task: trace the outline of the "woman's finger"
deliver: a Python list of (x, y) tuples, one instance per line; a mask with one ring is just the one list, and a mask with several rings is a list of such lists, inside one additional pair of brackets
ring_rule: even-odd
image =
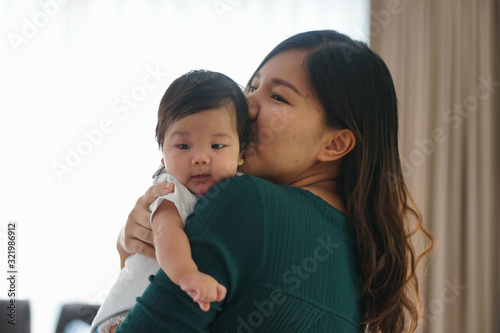
[(141, 212), (136, 212), (133, 214), (131, 213), (123, 229), (123, 240), (125, 243), (126, 250), (130, 250), (128, 252), (134, 253), (130, 247), (130, 241), (135, 239), (151, 244), (153, 243), (152, 229), (150, 223), (150, 215), (149, 211), (145, 211)]
[(132, 236), (132, 238), (135, 238), (141, 241), (152, 245), (154, 242), (154, 240), (151, 226), (149, 223), (149, 217), (148, 220), (148, 225), (145, 227), (141, 225), (139, 227), (138, 225), (136, 230)]
[(130, 245), (133, 249), (133, 253), (137, 253), (151, 258), (156, 259), (155, 251), (154, 247), (149, 244), (139, 240), (135, 239), (130, 241)]
[(154, 243), (150, 220), (151, 214), (148, 207), (159, 197), (167, 194), (173, 192), (174, 188), (174, 183), (159, 183), (150, 187), (136, 202), (135, 206), (129, 214), (125, 225), (120, 232), (117, 242), (117, 248), (120, 255), (122, 268), (127, 257), (134, 253), (138, 253), (155, 259), (155, 251), (152, 245)]
[(149, 210), (149, 206), (159, 197), (167, 194), (173, 192), (174, 184), (172, 183), (159, 183), (150, 187), (146, 192), (139, 200), (142, 198), (142, 202)]
[(135, 228), (137, 225), (145, 227), (150, 229), (150, 213), (148, 208), (142, 206), (142, 202), (138, 201), (135, 206), (129, 214), (126, 224), (125, 229), (126, 227), (125, 234), (129, 234), (131, 230), (133, 232), (134, 230), (130, 228)]

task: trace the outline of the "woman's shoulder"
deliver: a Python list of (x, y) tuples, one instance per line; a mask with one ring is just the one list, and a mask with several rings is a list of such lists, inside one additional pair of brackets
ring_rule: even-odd
[(258, 177), (253, 176), (248, 174), (242, 174), (242, 175), (226, 179), (227, 183), (235, 187), (242, 187), (246, 188), (249, 187), (255, 190), (264, 190), (270, 188), (276, 188), (280, 186)]
[(261, 204), (289, 206), (289, 209), (310, 209), (313, 211), (320, 211), (328, 215), (337, 217), (337, 219), (347, 221), (346, 215), (320, 197), (309, 191), (304, 189), (287, 185), (278, 185), (257, 177), (250, 175), (244, 175), (226, 179), (214, 185), (210, 191), (208, 191), (204, 199), (207, 201), (212, 201), (218, 197), (219, 200), (228, 201), (236, 204), (244, 202), (246, 205)]
[(346, 215), (338, 209), (317, 195), (308, 190), (301, 188), (288, 185), (278, 185), (257, 177), (249, 175), (243, 175), (243, 176), (231, 178), (231, 187), (227, 187), (230, 190), (238, 189), (246, 193), (251, 192), (251, 195), (262, 195), (266, 201), (272, 201), (276, 203), (281, 202), (285, 204), (289, 203), (293, 206), (301, 209), (305, 207), (309, 207), (313, 210), (317, 210), (322, 211), (328, 215), (332, 215), (341, 220), (347, 221)]
[(234, 177), (225, 179), (215, 184), (199, 201), (195, 208), (194, 213), (197, 214), (202, 213), (207, 214), (211, 211), (216, 211), (220, 214), (223, 211), (229, 212), (237, 210), (241, 212), (249, 210), (261, 209), (264, 202), (264, 188), (272, 184), (256, 177), (248, 175)]
[(234, 198), (239, 195), (246, 197), (254, 196), (268, 192), (278, 187), (280, 185), (276, 185), (270, 182), (251, 175), (243, 175), (225, 179), (215, 184), (204, 196), (208, 199), (213, 199), (219, 197), (221, 194), (224, 199)]

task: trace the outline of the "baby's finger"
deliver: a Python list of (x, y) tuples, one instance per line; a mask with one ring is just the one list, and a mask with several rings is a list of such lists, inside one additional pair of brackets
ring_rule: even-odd
[(201, 309), (202, 310), (206, 312), (210, 310), (210, 303), (204, 302), (198, 302), (199, 306)]
[(223, 285), (219, 284), (217, 286), (217, 294), (216, 301), (221, 301), (225, 298), (227, 291), (227, 290)]
[(185, 290), (188, 295), (192, 298), (194, 302), (199, 302), (197, 301), (201, 298), (200, 297), (199, 293), (192, 289), (188, 289), (190, 290)]

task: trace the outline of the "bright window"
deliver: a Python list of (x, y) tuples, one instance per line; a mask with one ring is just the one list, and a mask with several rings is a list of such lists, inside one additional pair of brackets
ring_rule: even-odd
[[(100, 303), (119, 272), (119, 261), (115, 246), (116, 237), (135, 201), (151, 184), (151, 176), (160, 162), (161, 156), (154, 138), (157, 108), (161, 97), (171, 81), (188, 70), (202, 68), (223, 72), (244, 85), (260, 61), (278, 42), (298, 32), (319, 29), (337, 29), (357, 39), (368, 41), (369, 8), (367, 0), (335, 1), (316, 0), (308, 1), (223, 0), (219, 1), (76, 1), (60, 0), (20, 1), (6, 0), (0, 8), (1, 26), (0, 71), (0, 155), (2, 159), (0, 177), (0, 248), (2, 275), (7, 274), (6, 262), (7, 223), (17, 221), (17, 298), (31, 300), (32, 333), (53, 332), (61, 304), (68, 302)], [(8, 280), (0, 278), (0, 298), (7, 298)]]

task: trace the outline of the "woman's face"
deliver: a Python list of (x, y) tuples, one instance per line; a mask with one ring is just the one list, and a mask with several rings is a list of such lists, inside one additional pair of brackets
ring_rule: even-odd
[(306, 51), (296, 50), (290, 50), (278, 54), (269, 60), (257, 73), (252, 79), (248, 92), (248, 98), (251, 141), (245, 150), (245, 160), (241, 168), (243, 172), (260, 177), (278, 184), (293, 184), (308, 176), (313, 168), (318, 163), (317, 156), (324, 139), (325, 128), (322, 122), (323, 116), (322, 109), (314, 98), (306, 82), (302, 64)]

